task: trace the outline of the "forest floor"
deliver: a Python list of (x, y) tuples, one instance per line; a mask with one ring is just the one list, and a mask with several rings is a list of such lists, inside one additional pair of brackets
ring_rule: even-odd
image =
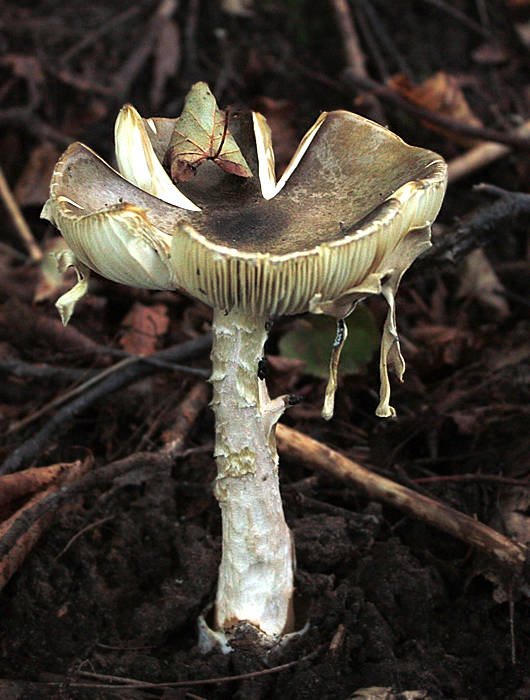
[[(213, 601), (220, 555), (220, 512), (214, 497), (213, 418), (208, 402), (210, 308), (180, 293), (139, 291), (94, 277), (68, 328), (62, 328), (53, 302), (72, 285), (55, 274), (49, 254), (59, 245), (57, 230), (39, 217), (55, 161), (69, 142), (80, 140), (113, 163), (113, 121), (122, 103), (132, 102), (143, 115), (178, 116), (190, 85), (207, 80), (220, 105), (260, 110), (270, 120), (279, 170), (284, 168), (302, 135), (322, 110), (348, 109), (382, 122), (409, 143), (439, 152), (451, 165), (446, 199), (433, 232), (434, 248), (407, 273), (398, 296), (398, 323), (407, 370), (402, 384), (392, 381), (396, 420), (375, 418), (379, 376), (376, 346), (363, 347), (356, 371), (341, 376), (333, 421), (320, 418), (326, 381), (308, 364), (286, 356), (284, 338), (306, 327), (307, 318), (278, 319), (267, 344), (270, 394), (296, 393), (305, 399), (287, 412), (281, 422), (374, 472), (445, 505), (502, 534), (507, 547), (529, 542), (529, 426), (530, 118), (530, 3), (526, 0), (360, 2), (147, 0), (81, 3), (5, 2), (0, 28), (0, 154), (3, 221), (0, 245), (0, 420), (2, 459), (0, 493), (0, 700), (51, 698), (161, 698), (343, 700), (348, 698), (525, 699), (530, 697), (530, 604), (522, 558), (500, 563), (503, 554), (422, 514), (387, 504), (351, 481), (339, 480), (309, 454), (302, 461), (291, 451), (288, 432), (279, 440), (282, 496), (296, 548), (296, 625), (309, 624), (305, 634), (264, 657), (247, 638), (235, 643), (234, 654), (198, 652), (197, 617)], [(364, 319), (380, 330), (386, 313), (384, 300), (375, 297), (365, 303)], [(134, 360), (141, 354), (186, 364), (181, 370)], [(332, 337), (315, 331), (316, 352), (327, 354)]]

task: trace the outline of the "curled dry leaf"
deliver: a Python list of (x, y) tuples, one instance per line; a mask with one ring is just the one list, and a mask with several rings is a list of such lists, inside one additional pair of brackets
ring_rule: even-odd
[(510, 309), (504, 295), (505, 291), (502, 284), (482, 249), (476, 249), (466, 257), (462, 266), (461, 282), (458, 294), (460, 296), (474, 299), (484, 306), (491, 310), (498, 319), (507, 318), (510, 314)]
[[(412, 103), (438, 114), (451, 118), (460, 123), (472, 126), (482, 127), (482, 123), (473, 113), (461, 89), (457, 78), (442, 71), (440, 71), (418, 85), (413, 85), (406, 76), (400, 74), (393, 76), (390, 82), (390, 86), (406, 99)], [(442, 128), (429, 122), (428, 125), (430, 129), (444, 133), (447, 137), (467, 147), (475, 145), (474, 140), (456, 135), (452, 132), (447, 132)]]
[(200, 82), (194, 85), (187, 96), (182, 114), (176, 121), (166, 157), (166, 164), (175, 183), (186, 182), (194, 176), (196, 170), (207, 160), (211, 160), (227, 173), (243, 177), (252, 177), (252, 173), (229, 129), (229, 114), (218, 107), (215, 98), (206, 83)]

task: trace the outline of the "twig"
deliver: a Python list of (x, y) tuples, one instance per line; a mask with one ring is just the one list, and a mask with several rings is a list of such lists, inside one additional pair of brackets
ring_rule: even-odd
[(64, 473), (61, 481), (48, 487), (45, 492), (35, 495), (30, 501), (17, 511), (6, 521), (0, 527), (0, 590), (4, 587), (14, 573), (19, 569), (29, 552), (49, 526), (54, 516), (54, 511), (43, 507), (44, 503), (64, 490), (64, 485), (77, 480), (92, 467), (92, 459), (88, 458), (82, 462), (79, 460), (70, 465), (70, 469)]
[(373, 6), (370, 0), (362, 0), (362, 6), (366, 14), (368, 20), (379, 40), (386, 49), (388, 53), (395, 61), (400, 72), (412, 80), (412, 72), (407, 62), (390, 37)]
[(516, 225), (520, 221), (524, 223), (530, 221), (530, 193), (502, 191), (498, 200), (493, 203), (481, 207), (459, 221), (455, 225), (444, 231), (443, 235), (435, 239), (435, 246), (428, 251), (418, 260), (413, 274), (425, 274), (429, 271), (433, 274), (433, 262), (435, 259), (438, 269), (445, 264), (453, 270), (455, 262), (462, 260), (465, 255), (478, 246), (484, 245), (494, 236), (498, 234), (499, 228), (503, 222), (508, 222), (512, 225)]
[[(281, 672), (301, 663), (313, 659), (322, 651), (323, 647), (320, 647), (311, 653), (298, 659), (273, 667), (236, 675), (219, 677), (213, 678), (163, 682), (159, 683), (153, 683), (116, 676), (80, 671), (79, 675), (88, 678), (92, 678), (102, 680), (107, 680), (113, 683), (119, 683), (121, 688), (125, 689), (136, 688), (165, 688), (188, 687), (204, 685), (211, 685), (235, 681), (251, 679)], [(116, 685), (102, 684), (98, 683), (86, 684), (75, 682), (71, 682), (68, 687), (116, 688)]]
[(91, 530), (114, 518), (114, 516), (107, 516), (90, 523), (77, 532), (68, 542), (62, 550), (56, 555), (52, 561), (55, 563), (59, 560), (82, 535)]
[(210, 373), (206, 370), (198, 369), (177, 364), (161, 361), (151, 356), (138, 356), (130, 354), (126, 357), (115, 364), (99, 372), (93, 373), (82, 383), (50, 401), (40, 408), (29, 415), (10, 426), (5, 434), (11, 434), (25, 427), (45, 414), (87, 391), (92, 386), (98, 383), (110, 375), (120, 370), (125, 366), (140, 361), (146, 362), (162, 369), (167, 369), (172, 371), (183, 372), (192, 375), (207, 378)]
[(40, 490), (59, 481), (66, 471), (72, 467), (71, 463), (59, 463), (45, 467), (31, 468), (16, 473), (4, 475), (0, 477), (0, 506), (6, 504)]
[(376, 40), (372, 32), (371, 26), (367, 18), (366, 7), (366, 2), (354, 3), (355, 17), (360, 29), (361, 34), (379, 74), (379, 79), (386, 80), (389, 75), (389, 71), (382, 53), (379, 47), (380, 42)]
[(67, 401), (83, 393), (90, 387), (111, 374), (118, 371), (135, 360), (131, 358), (126, 358), (107, 368), (95, 374), (79, 385), (71, 389), (67, 392), (55, 398), (36, 411), (22, 419), (11, 425), (5, 433), (10, 434), (19, 430), (33, 422), (46, 413), (61, 405)]
[(134, 48), (125, 63), (115, 75), (113, 81), (113, 85), (116, 95), (122, 98), (127, 94), (131, 85), (146, 62), (153, 50), (154, 44), (159, 32), (161, 23), (173, 14), (177, 7), (177, 0), (161, 0), (157, 9), (150, 20), (142, 38)]
[[(351, 12), (347, 0), (330, 0), (335, 16), (338, 29), (341, 36), (342, 44), (348, 71), (362, 79), (369, 79), (365, 63), (365, 58), (359, 43), (359, 39)], [(380, 123), (385, 123), (385, 117), (381, 106), (377, 98), (372, 94), (362, 95), (362, 101), (366, 104), (367, 110), (372, 118)]]
[(360, 47), (359, 39), (350, 10), (347, 0), (331, 0), (332, 7), (335, 15), (337, 26), (341, 36), (342, 44), (346, 62), (349, 67), (360, 75), (367, 75), (364, 55)]
[(0, 125), (8, 124), (17, 128), (22, 128), (41, 139), (47, 139), (61, 146), (66, 146), (71, 144), (72, 138), (59, 132), (50, 126), (41, 119), (33, 112), (31, 107), (15, 107), (2, 110), (0, 110)]
[(422, 0), (432, 6), (434, 6), (452, 17), (473, 31), (491, 40), (491, 32), (470, 18), (465, 14), (456, 8), (441, 0)]
[(490, 474), (476, 473), (478, 474), (467, 474), (447, 475), (417, 478), (410, 480), (416, 484), (450, 482), (487, 482), (504, 484), (524, 488), (530, 488), (530, 480), (521, 480)]
[(8, 184), (3, 169), (0, 165), (0, 194), (17, 232), (27, 249), (31, 258), (34, 262), (38, 262), (42, 259), (43, 254), (35, 240), (33, 235)]
[(64, 63), (92, 44), (107, 33), (134, 16), (139, 12), (140, 8), (136, 5), (133, 5), (124, 11), (114, 16), (111, 20), (100, 26), (96, 29), (86, 34), (83, 39), (75, 44), (63, 54), (60, 60)]
[(183, 446), (186, 438), (199, 414), (207, 404), (209, 393), (209, 388), (207, 384), (203, 382), (197, 382), (191, 389), (184, 399), (177, 408), (176, 412), (176, 417), (170, 429), (165, 432), (163, 437), (166, 442), (162, 452), (173, 458), (177, 457)]
[(63, 383), (71, 383), (76, 382), (83, 378), (94, 376), (97, 374), (97, 370), (55, 366), (44, 363), (35, 364), (26, 362), (18, 359), (4, 358), (0, 358), (0, 374), (6, 374), (20, 378), (40, 379), (50, 384)]
[(530, 150), (530, 136), (501, 132), (492, 129), (465, 124), (429, 110), (407, 101), (392, 89), (368, 78), (360, 75), (348, 67), (343, 73), (342, 77), (347, 85), (371, 91), (380, 98), (391, 103), (400, 109), (428, 123), (435, 124), (453, 133), (471, 138), (502, 143), (515, 148)]
[(322, 470), (357, 487), (369, 497), (384, 502), (426, 522), (479, 549), (492, 557), (513, 575), (519, 576), (525, 563), (526, 551), (524, 545), (514, 542), (500, 533), (437, 500), (415, 492), (410, 489), (372, 472), (319, 442), (280, 423), (277, 430), (278, 450), (292, 458), (299, 459), (312, 469)]
[(188, 4), (184, 29), (184, 42), (185, 72), (190, 82), (194, 82), (199, 72), (197, 45), (196, 37), (199, 19), (200, 5), (200, 0), (190, 0)]
[(73, 463), (62, 482), (50, 486), (45, 492), (37, 494), (22, 508), (0, 526), (0, 589), (19, 567), (27, 554), (51, 523), (56, 512), (66, 503), (76, 496), (106, 484), (131, 470), (151, 468), (162, 469), (171, 467), (172, 460), (166, 455), (155, 453), (139, 452), (124, 459), (118, 460), (96, 470), (88, 471), (92, 465), (92, 458)]
[[(38, 432), (13, 451), (0, 467), (0, 475), (18, 471), (34, 458), (52, 438), (57, 438), (79, 414), (104, 396), (154, 373), (159, 369), (155, 364), (146, 362), (142, 357), (126, 365), (116, 372), (100, 382), (86, 393), (76, 398), (58, 411)], [(163, 361), (181, 361), (196, 357), (208, 351), (211, 346), (211, 335), (207, 335), (158, 352), (155, 356)]]
[[(448, 164), (448, 175), (449, 183), (451, 184), (468, 175), (511, 153), (512, 149), (510, 146), (494, 142), (485, 142), (452, 159)], [(530, 135), (530, 119), (509, 134), (524, 136)]]

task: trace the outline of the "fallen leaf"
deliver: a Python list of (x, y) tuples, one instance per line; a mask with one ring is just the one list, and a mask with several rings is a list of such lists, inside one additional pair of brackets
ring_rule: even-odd
[(510, 314), (510, 308), (504, 296), (504, 288), (482, 249), (476, 249), (466, 256), (462, 266), (460, 286), (458, 292), (458, 297), (472, 298), (491, 310), (498, 319), (507, 318)]
[(136, 355), (144, 356), (154, 354), (158, 338), (165, 334), (169, 325), (166, 306), (162, 304), (156, 304), (149, 307), (137, 302), (122, 321), (122, 326), (125, 330), (120, 340), (120, 344), (126, 351)]
[(186, 182), (193, 177), (198, 167), (207, 160), (211, 160), (227, 173), (243, 177), (252, 177), (252, 173), (229, 129), (229, 114), (219, 109), (214, 96), (205, 82), (199, 82), (193, 86), (187, 96), (182, 114), (176, 121), (174, 130), (166, 157), (166, 164), (175, 183)]
[(288, 374), (303, 369), (306, 365), (305, 361), (298, 358), (288, 358), (284, 356), (272, 356), (268, 355), (267, 360), (273, 370), (282, 374)]
[[(336, 322), (328, 316), (320, 315), (310, 315), (310, 320), (301, 319), (296, 322), (295, 328), (284, 335), (280, 341), (279, 348), (282, 355), (287, 358), (302, 359), (306, 364), (305, 373), (321, 378), (327, 378), (329, 373), (330, 353), (330, 348), (336, 335)], [(360, 372), (371, 358), (379, 343), (378, 334), (372, 314), (365, 307), (359, 307), (347, 318), (349, 333), (342, 351), (338, 374), (344, 375)]]
[(49, 195), (49, 185), (52, 173), (59, 156), (59, 152), (57, 148), (49, 143), (43, 143), (32, 150), (28, 160), (18, 180), (14, 189), (14, 193), (18, 203), (22, 206), (31, 206), (42, 205), (47, 199)]
[(437, 364), (441, 363), (450, 365), (454, 365), (458, 363), (464, 350), (473, 346), (475, 342), (475, 338), (472, 332), (468, 330), (450, 326), (431, 324), (420, 324), (410, 330), (411, 337), (423, 341), (429, 348), (430, 362)]
[[(412, 103), (436, 113), (453, 119), (457, 122), (472, 126), (481, 127), (482, 123), (473, 113), (459, 85), (458, 79), (444, 72), (440, 71), (429, 78), (419, 85), (413, 85), (406, 76), (399, 74), (392, 77), (389, 84), (395, 90), (403, 97)], [(429, 128), (443, 133), (449, 138), (467, 147), (475, 145), (476, 141), (467, 137), (463, 137), (447, 131), (442, 127), (428, 122)]]

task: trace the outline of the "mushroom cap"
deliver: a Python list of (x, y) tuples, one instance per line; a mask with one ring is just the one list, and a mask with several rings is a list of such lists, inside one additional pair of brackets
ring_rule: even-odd
[[(312, 310), (345, 317), (368, 284), (370, 294), (380, 290), (381, 280), (399, 268), (399, 277), (426, 244), (429, 227), (440, 209), (446, 185), (446, 165), (442, 158), (433, 152), (408, 145), (384, 127), (346, 110), (323, 113), (306, 135), (282, 178), (276, 184), (270, 132), (262, 115), (232, 115), (228, 127), (255, 177), (243, 178), (224, 172), (210, 159), (203, 164), (192, 181), (175, 186), (162, 165), (177, 120), (160, 118), (142, 119), (129, 104), (121, 110), (115, 127), (118, 173), (89, 148), (77, 142), (68, 148), (56, 166), (43, 216), (56, 223), (79, 262), (113, 280), (135, 286), (157, 289), (180, 288), (211, 306), (228, 310), (236, 308), (258, 315), (294, 314)], [(401, 264), (399, 252), (417, 230), (424, 231), (422, 246), (414, 245), (415, 255), (405, 253)]]

